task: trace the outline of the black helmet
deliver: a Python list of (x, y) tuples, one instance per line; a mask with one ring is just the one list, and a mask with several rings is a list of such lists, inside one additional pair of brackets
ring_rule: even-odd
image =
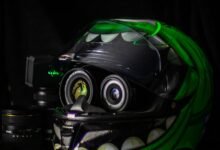
[(204, 54), (194, 41), (178, 30), (165, 24), (152, 20), (110, 19), (111, 20), (96, 21), (91, 27), (79, 40), (68, 53), (63, 54), (59, 58), (59, 62), (71, 62), (72, 65), (64, 75), (60, 84), (60, 96), (63, 107), (62, 111), (55, 111), (56, 120), (54, 124), (54, 128), (59, 141), (55, 147), (86, 150), (88, 149), (109, 150), (126, 149), (167, 150), (194, 149), (196, 146), (204, 130), (206, 119), (209, 113), (211, 105), (210, 98), (212, 90), (211, 71), (209, 64)]

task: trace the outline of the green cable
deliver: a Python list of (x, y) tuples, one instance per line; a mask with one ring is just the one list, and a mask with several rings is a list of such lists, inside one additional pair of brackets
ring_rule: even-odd
[(180, 31), (172, 27), (170, 27), (166, 25), (162, 25), (162, 27), (159, 33), (158, 34), (171, 46), (187, 65), (189, 69), (188, 68), (188, 73), (181, 88), (180, 89), (175, 98), (177, 100), (182, 98), (187, 95), (190, 95), (193, 91), (193, 95), (192, 99), (194, 102), (193, 107), (193, 112), (196, 113), (200, 111), (206, 107), (209, 102), (210, 98), (212, 94), (212, 72), (211, 67), (205, 55), (200, 47), (189, 37)]

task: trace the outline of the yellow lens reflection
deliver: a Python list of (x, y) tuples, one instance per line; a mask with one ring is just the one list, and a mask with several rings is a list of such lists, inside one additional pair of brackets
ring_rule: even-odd
[(87, 86), (86, 82), (82, 80), (78, 80), (74, 85), (72, 91), (72, 95), (73, 95), (75, 100), (76, 100), (81, 96), (87, 96), (88, 93)]

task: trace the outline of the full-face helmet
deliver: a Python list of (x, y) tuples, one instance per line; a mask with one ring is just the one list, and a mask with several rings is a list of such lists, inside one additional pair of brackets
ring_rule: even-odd
[(93, 149), (102, 150), (126, 150), (134, 149), (157, 150), (168, 150), (195, 149), (204, 131), (206, 121), (210, 111), (211, 106), (210, 97), (212, 92), (211, 69), (204, 53), (194, 41), (179, 30), (158, 21), (152, 20), (112, 19), (108, 20), (96, 21), (69, 51), (59, 57), (59, 61), (64, 63), (69, 62), (71, 66), (61, 79), (60, 86), (60, 98), (64, 108), (55, 113), (56, 118), (54, 124), (55, 133), (56, 133), (58, 141), (54, 148), (89, 150)]

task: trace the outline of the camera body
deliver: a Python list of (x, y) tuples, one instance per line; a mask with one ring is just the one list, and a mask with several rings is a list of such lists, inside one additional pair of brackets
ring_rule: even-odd
[[(58, 74), (54, 71), (57, 67), (57, 58), (53, 56), (44, 55), (46, 56), (27, 56), (26, 61), (25, 84), (31, 89), (33, 97), (29, 100), (33, 103), (27, 108), (13, 106), (7, 109), (2, 110), (1, 114), (2, 124), (2, 130), (1, 128), (2, 136), (2, 145), (5, 149), (9, 150), (14, 149), (22, 149), (24, 150), (32, 148), (33, 149), (40, 149), (49, 150), (53, 149), (53, 144), (54, 134), (53, 127), (54, 117), (53, 119), (54, 108), (62, 106), (59, 99), (59, 83), (61, 79), (63, 74)], [(64, 66), (60, 68), (58, 68), (62, 70), (65, 65), (60, 65)]]
[(47, 56), (49, 55), (45, 56), (28, 56), (26, 59), (25, 85), (26, 83), (26, 85), (33, 89), (33, 97), (34, 103), (40, 106), (47, 106), (52, 107), (59, 106), (60, 102), (59, 97), (59, 85), (62, 78), (65, 72), (69, 70), (71, 67), (72, 63), (66, 62), (68, 63), (63, 63), (59, 61), (57, 57), (53, 56)]

